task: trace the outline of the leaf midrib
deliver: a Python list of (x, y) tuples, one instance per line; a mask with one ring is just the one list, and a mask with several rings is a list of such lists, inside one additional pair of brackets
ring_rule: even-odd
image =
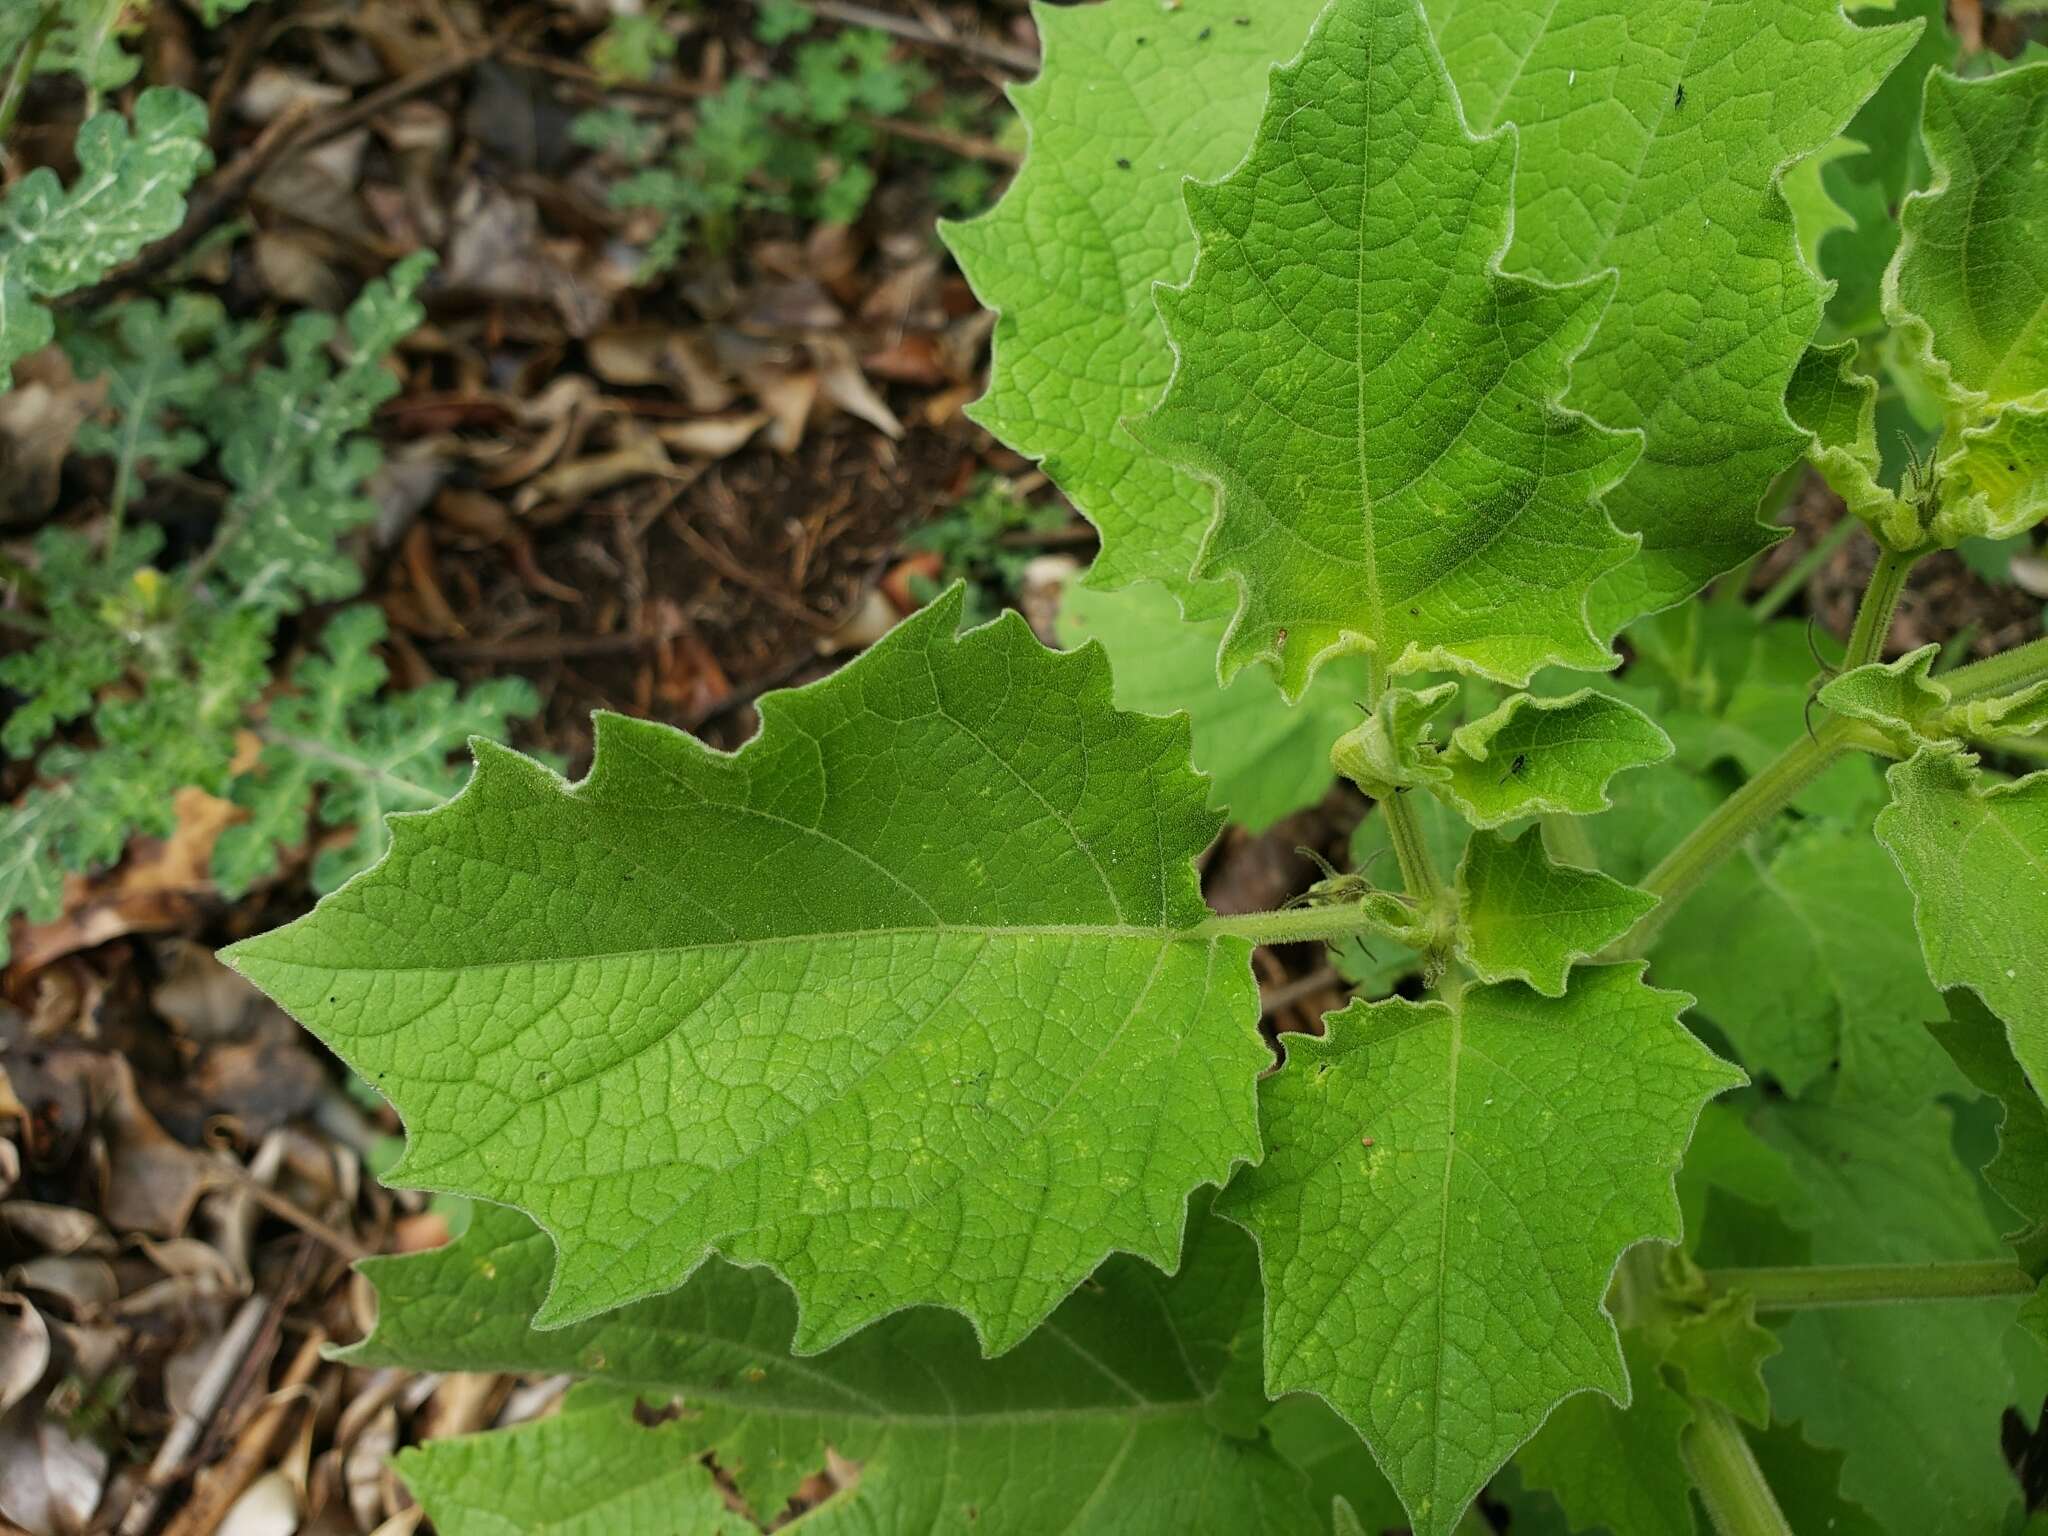
[(1208, 944), (1221, 935), (1205, 935), (1199, 923), (1181, 927), (1123, 925), (997, 924), (932, 924), (759, 936), (737, 936), (701, 941), (446, 964), (399, 965), (386, 963), (354, 965), (305, 961), (265, 954), (257, 963), (263, 970), (291, 970), (374, 976), (418, 974), (462, 975), (520, 968), (628, 960), (740, 948), (751, 949), (788, 945), (823, 944), (919, 936), (974, 938), (988, 940), (1011, 938), (1091, 939), (1158, 943), (1191, 940)]

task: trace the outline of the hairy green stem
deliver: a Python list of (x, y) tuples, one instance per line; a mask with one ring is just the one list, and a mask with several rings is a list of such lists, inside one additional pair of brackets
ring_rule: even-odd
[(1705, 1275), (1710, 1289), (1717, 1294), (1746, 1293), (1754, 1298), (1759, 1311), (1803, 1310), (2031, 1295), (2037, 1282), (2016, 1264), (2007, 1260), (1974, 1260), (1938, 1263), (1813, 1266), (1711, 1270)]
[(1751, 607), (1752, 616), (1761, 623), (1775, 616), (1790, 600), (1801, 592), (1824, 564), (1863, 528), (1861, 521), (1853, 516), (1846, 516), (1795, 561), (1785, 572)]
[(1761, 1470), (1738, 1421), (1718, 1403), (1698, 1398), (1690, 1400), (1696, 1417), (1681, 1436), (1681, 1454), (1689, 1474), (1706, 1507), (1717, 1536), (1793, 1536), (1792, 1530)]
[(1426, 909), (1434, 903), (1440, 890), (1440, 881), (1430, 854), (1419, 817), (1414, 810), (1410, 793), (1398, 791), (1378, 801), (1379, 812), (1386, 820), (1390, 843), (1393, 848), (1407, 894)]
[(1258, 945), (1339, 940), (1379, 930), (1356, 903), (1226, 916), (1212, 916), (1200, 926), (1198, 933), (1242, 937)]
[(2048, 636), (1987, 659), (1960, 667), (1942, 676), (1941, 681), (1956, 701), (1986, 697), (2017, 690), (2048, 678)]
[(1882, 547), (1878, 562), (1858, 609), (1842, 670), (1847, 671), (1881, 659), (1910, 573), (1919, 558), (1919, 554), (1904, 554)]
[(1740, 845), (1783, 810), (1795, 796), (1856, 742), (1849, 722), (1831, 719), (1810, 736), (1802, 737), (1722, 803), (1639, 882), (1640, 887), (1659, 898), (1659, 903), (1608, 951), (1608, 959), (1638, 959), (1646, 956), (1658, 933), (1693, 891)]

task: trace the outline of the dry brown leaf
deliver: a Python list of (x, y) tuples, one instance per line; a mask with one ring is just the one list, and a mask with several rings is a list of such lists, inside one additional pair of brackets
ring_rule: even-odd
[(72, 1437), (60, 1424), (39, 1418), (26, 1403), (0, 1423), (0, 1514), (35, 1536), (75, 1536), (87, 1528), (104, 1490), (109, 1466), (108, 1454), (90, 1441)]
[(49, 1365), (51, 1354), (49, 1330), (39, 1312), (27, 1298), (15, 1292), (0, 1293), (0, 1415), (4, 1415), (22, 1401), (39, 1382)]
[(294, 1536), (300, 1527), (301, 1509), (298, 1493), (287, 1474), (279, 1469), (262, 1475), (247, 1488), (229, 1509), (216, 1529), (216, 1536)]
[(894, 440), (900, 440), (904, 434), (903, 425), (864, 376), (845, 338), (834, 336), (813, 340), (808, 347), (819, 366), (821, 394), (830, 403), (864, 421)]
[(0, 1201), (0, 1226), (49, 1253), (66, 1254), (80, 1252), (113, 1253), (117, 1245), (96, 1217), (85, 1211), (72, 1207), (25, 1200)]
[(710, 460), (724, 459), (746, 445), (772, 419), (767, 411), (707, 417), (658, 427), (655, 432), (666, 446), (694, 457)]
[(168, 1238), (181, 1235), (201, 1195), (223, 1183), (226, 1175), (207, 1158), (173, 1139), (147, 1110), (136, 1091), (133, 1072), (124, 1057), (104, 1057), (100, 1116), (110, 1156), (102, 1209), (115, 1230)]
[(751, 381), (756, 396), (772, 418), (766, 439), (774, 450), (783, 454), (793, 453), (801, 446), (810, 416), (820, 392), (821, 382), (818, 373), (806, 370)]
[(76, 1320), (85, 1320), (96, 1316), (118, 1299), (121, 1290), (112, 1267), (106, 1260), (82, 1254), (65, 1255), (41, 1255), (11, 1267), (7, 1273), (9, 1286), (61, 1303), (60, 1312)]

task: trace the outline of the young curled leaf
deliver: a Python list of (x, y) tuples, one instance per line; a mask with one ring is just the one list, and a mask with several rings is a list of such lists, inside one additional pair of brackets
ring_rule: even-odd
[(1610, 808), (1609, 786), (1622, 772), (1662, 762), (1672, 756), (1672, 741), (1651, 718), (1633, 705), (1603, 692), (1585, 689), (1557, 698), (1514, 694), (1493, 711), (1456, 729), (1440, 761), (1446, 773), (1431, 787), (1475, 827), (1492, 828), (1535, 814), (1592, 815)]

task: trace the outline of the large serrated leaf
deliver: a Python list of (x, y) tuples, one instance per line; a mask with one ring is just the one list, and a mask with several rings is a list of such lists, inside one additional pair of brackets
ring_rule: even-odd
[(1468, 987), (1455, 1002), (1357, 1004), (1330, 1018), (1327, 1037), (1288, 1036), (1288, 1063), (1261, 1085), (1268, 1157), (1229, 1186), (1217, 1207), (1258, 1237), (1266, 1286), (1268, 1390), (1314, 1390), (1360, 1429), (1423, 1536), (1451, 1531), (1482, 1484), (1569, 1394), (1593, 1388), (1625, 1401), (1629, 1391), (1616, 1333), (1602, 1301), (1621, 1252), (1644, 1237), (1677, 1238), (1679, 1209), (1671, 1180), (1703, 1103), (1743, 1079), (1677, 1023), (1684, 998), (1644, 987), (1636, 966), (1580, 969), (1563, 1000), (1546, 999), (1517, 984)]
[[(1314, 1528), (1304, 1483), (1260, 1437), (1257, 1264), (1249, 1241), (1230, 1224), (1196, 1218), (1180, 1273), (1169, 1278), (1135, 1259), (1115, 1258), (1014, 1352), (988, 1362), (959, 1318), (925, 1309), (899, 1313), (815, 1358), (790, 1355), (795, 1309), (789, 1291), (765, 1273), (712, 1261), (676, 1292), (576, 1326), (538, 1332), (526, 1320), (545, 1294), (552, 1257), (548, 1240), (517, 1212), (482, 1207), (464, 1238), (437, 1253), (367, 1263), (381, 1300), (377, 1331), (350, 1355), (358, 1363), (455, 1370), (571, 1372), (660, 1400), (680, 1394), (691, 1425), (679, 1461), (708, 1450), (756, 1514), (768, 1519), (832, 1450), (862, 1465), (858, 1490), (804, 1524), (825, 1531), (1122, 1532), (1244, 1531), (1289, 1536)], [(509, 1437), (494, 1435), (410, 1454), (401, 1465), (408, 1475), (432, 1466), (440, 1499), (489, 1498), (493, 1461), (480, 1448)], [(594, 1448), (607, 1458), (631, 1450), (624, 1421)]]
[(1779, 402), (1821, 315), (1824, 287), (1799, 259), (1792, 223), (1775, 186), (1783, 168), (1830, 143), (1913, 43), (1918, 26), (1858, 30), (1835, 5), (1806, 0), (1679, 0), (1648, 7), (1618, 7), (1609, 0), (1429, 0), (1433, 23), (1475, 129), (1515, 123), (1523, 146), (1510, 270), (1560, 283), (1615, 269), (1620, 287), (1591, 344), (1574, 365), (1568, 403), (1609, 426), (1642, 430), (1644, 453), (1605, 503), (1619, 527), (1643, 534), (1642, 555), (1604, 582), (1594, 607), (1601, 632), (1682, 598), (1770, 542), (1755, 513), (1768, 484), (1797, 457), (1801, 442)]
[(1613, 288), (1609, 278), (1562, 287), (1502, 275), (1514, 174), (1514, 136), (1471, 136), (1416, 0), (1335, 0), (1297, 62), (1276, 72), (1266, 115), (1245, 165), (1222, 181), (1187, 189), (1200, 250), (1188, 285), (1158, 294), (1177, 366), (1159, 407), (1136, 428), (1141, 441), (1221, 486), (1221, 500), (1197, 573), (1235, 583), (1240, 602), (1220, 659), (1226, 679), (1253, 659), (1272, 658), (1293, 697), (1325, 658), (1366, 650), (1391, 674), (1451, 666), (1519, 684), (1548, 663), (1603, 670), (1614, 662), (1585, 616), (1592, 583), (1627, 560), (1631, 548), (1597, 503), (1634, 457), (1635, 443), (1555, 403)]
[(2048, 1099), (2048, 771), (2006, 785), (1992, 782), (1974, 768), (1974, 759), (1952, 748), (1928, 747), (1888, 772), (1893, 799), (1877, 820), (1877, 836), (1891, 854), (1915, 897), (1915, 918), (1929, 975), (1938, 986), (1971, 988), (2006, 1023), (2013, 1052), (2039, 1094)]
[(1227, 588), (1194, 586), (1190, 573), (1214, 508), (1211, 489), (1139, 448), (1120, 423), (1154, 404), (1173, 366), (1153, 304), (1152, 285), (1184, 279), (1196, 253), (1179, 186), (1184, 176), (1213, 177), (1233, 167), (1251, 140), (1266, 93), (1266, 67), (1296, 52), (1323, 0), (1188, 0), (1165, 9), (1152, 0), (1112, 0), (1107, 5), (1037, 9), (1045, 63), (1041, 79), (1012, 93), (1032, 140), (1025, 166), (996, 210), (974, 222), (946, 226), (943, 233), (980, 298), (998, 313), (989, 390), (972, 414), (1017, 450), (1039, 459), (1078, 509), (1102, 531), (1104, 546), (1091, 580), (1106, 588), (1146, 579), (1164, 583), (1193, 616), (1220, 616), (1229, 607)]
[(712, 1251), (781, 1273), (803, 1305), (797, 1347), (811, 1351), (896, 1308), (924, 1301), (965, 1311), (992, 1352), (1013, 1346), (1113, 1249), (1174, 1263), (1190, 1190), (1259, 1155), (1253, 1079), (1265, 1059), (1245, 941), (1206, 933), (1193, 862), (1219, 826), (1188, 760), (1186, 723), (1118, 713), (1101, 652), (1047, 653), (1016, 616), (956, 639), (958, 589), (824, 683), (763, 700), (761, 737), (730, 758), (666, 728), (603, 716), (592, 774), (577, 787), (502, 749), (484, 748), (469, 788), (445, 809), (395, 821), (392, 853), (300, 922), (230, 950), (230, 958), (395, 1101), (414, 1140), (394, 1180), (479, 1195), (532, 1212), (562, 1248), (541, 1323), (554, 1327), (676, 1286)]

